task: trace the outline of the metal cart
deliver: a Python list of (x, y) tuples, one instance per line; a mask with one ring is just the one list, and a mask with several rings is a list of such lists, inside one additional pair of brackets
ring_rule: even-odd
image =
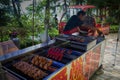
[[(30, 47), (20, 50), (7, 54), (0, 56), (0, 60), (2, 64), (2, 68), (5, 72), (6, 70), (7, 78), (9, 80), (32, 80), (34, 79), (26, 75), (20, 71), (14, 68), (13, 65), (13, 64), (22, 60), (25, 60), (31, 58), (30, 56), (32, 56), (37, 55), (46, 57), (49, 61), (51, 59), (53, 61), (52, 66), (52, 67), (56, 67), (56, 70), (51, 72), (52, 71), (45, 70), (40, 68), (40, 69), (48, 74), (48, 75), (40, 79), (45, 80), (75, 80), (73, 79), (80, 80), (89, 80), (90, 78), (95, 72), (102, 64), (103, 57), (104, 55), (105, 43), (105, 39), (100, 39), (102, 38), (95, 39), (91, 41), (90, 41), (88, 46), (90, 46), (89, 49), (82, 51), (82, 48), (79, 49), (69, 45), (74, 44), (74, 42), (70, 40), (64, 41), (64, 39), (62, 38), (63, 40), (59, 41), (55, 40), (51, 40), (48, 44), (46, 43), (39, 44), (34, 46)], [(46, 55), (48, 50), (51, 46), (58, 46), (58, 44), (60, 49), (64, 49), (68, 51), (68, 50), (72, 50), (71, 54), (64, 53), (62, 60), (56, 60), (52, 58), (47, 57)], [(91, 43), (92, 41), (92, 44), (90, 44)], [(9, 79), (8, 77), (9, 74)], [(78, 42), (80, 43), (82, 42)], [(80, 45), (82, 44), (78, 44)], [(13, 78), (10, 78), (11, 77)]]

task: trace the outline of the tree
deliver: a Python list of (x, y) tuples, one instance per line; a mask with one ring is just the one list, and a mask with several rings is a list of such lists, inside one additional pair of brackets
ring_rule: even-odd
[[(119, 5), (120, 7), (119, 3), (120, 5), (120, 0), (103, 0), (105, 1), (99, 0), (88, 0), (87, 3), (90, 4), (95, 5), (97, 9), (98, 9), (100, 14), (99, 13), (100, 16), (103, 15), (104, 8), (105, 10), (105, 16), (107, 11), (108, 13), (109, 18), (110, 17), (119, 18), (120, 17), (119, 14), (120, 12)], [(117, 21), (118, 23), (118, 18)]]
[(46, 0), (45, 11), (45, 25), (48, 26), (49, 26), (50, 13), (50, 0)]
[(120, 11), (120, 0), (106, 0), (106, 4), (109, 14), (109, 16), (114, 17), (116, 18), (119, 23), (120, 20), (120, 15), (119, 17)]
[(72, 3), (75, 5), (83, 5), (83, 3), (87, 0), (71, 0), (71, 4)]
[(67, 4), (66, 0), (64, 0), (64, 10), (65, 10), (61, 17), (60, 22), (61, 22), (64, 16), (67, 12)]
[(9, 16), (10, 12), (9, 13), (10, 7), (10, 0), (0, 0), (0, 16), (1, 14), (0, 19), (0, 26), (6, 26), (7, 25), (7, 21), (8, 23), (10, 19), (9, 20)]
[(23, 25), (21, 21), (20, 20), (20, 15), (21, 17), (20, 11), (21, 13), (20, 6), (20, 1), (18, 0), (12, 0), (13, 10), (14, 8), (14, 13), (16, 20), (17, 20), (20, 27), (23, 27)]

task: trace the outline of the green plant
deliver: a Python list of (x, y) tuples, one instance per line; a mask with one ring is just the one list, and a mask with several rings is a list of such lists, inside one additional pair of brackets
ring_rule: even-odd
[(107, 17), (106, 20), (107, 23), (113, 24), (117, 24), (117, 20), (113, 17)]
[(53, 38), (54, 37), (58, 35), (59, 33), (57, 29), (53, 27), (49, 29), (48, 34), (51, 35), (49, 36)]
[(111, 25), (110, 28), (110, 32), (113, 33), (117, 33), (119, 29), (119, 26), (117, 25)]

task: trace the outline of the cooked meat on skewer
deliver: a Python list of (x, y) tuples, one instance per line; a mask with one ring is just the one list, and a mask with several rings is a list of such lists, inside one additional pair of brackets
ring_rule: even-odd
[(51, 60), (49, 60), (44, 57), (38, 56), (34, 56), (31, 62), (33, 62), (31, 63), (37, 66), (46, 70), (49, 69), (47, 68), (51, 66), (53, 61)]
[(21, 61), (13, 65), (14, 67), (22, 72), (27, 75), (35, 79), (35, 80), (39, 80), (47, 75), (46, 73), (41, 70), (37, 68), (32, 65), (28, 64), (27, 62)]

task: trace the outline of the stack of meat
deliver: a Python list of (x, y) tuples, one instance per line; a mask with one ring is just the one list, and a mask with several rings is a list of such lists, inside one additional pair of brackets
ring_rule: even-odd
[(48, 52), (47, 57), (49, 57), (53, 59), (61, 61), (63, 57), (63, 53), (65, 52), (65, 49), (61, 50), (60, 48), (49, 48)]
[(61, 61), (64, 55), (64, 53), (71, 54), (72, 52), (72, 50), (61, 49), (56, 47), (51, 47), (53, 48), (49, 48), (48, 52), (47, 57), (49, 57), (56, 60)]
[(44, 57), (42, 57), (37, 55), (35, 56), (34, 56), (32, 60), (32, 64), (33, 64), (40, 67), (41, 68), (46, 69), (44, 70), (48, 70), (51, 65), (52, 65), (53, 61), (51, 60), (49, 60)]
[(35, 80), (39, 80), (44, 77), (48, 75), (47, 74), (41, 70), (37, 68), (32, 65), (28, 64), (27, 62), (21, 61), (13, 65), (14, 67), (22, 72), (27, 75), (35, 79)]

